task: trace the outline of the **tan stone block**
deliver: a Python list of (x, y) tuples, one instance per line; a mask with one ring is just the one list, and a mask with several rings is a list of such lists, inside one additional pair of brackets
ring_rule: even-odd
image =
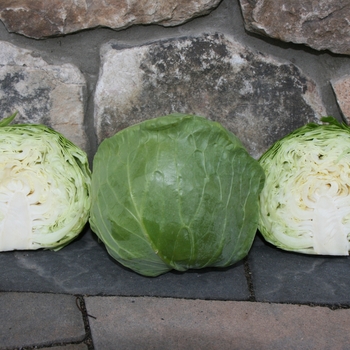
[(331, 81), (332, 86), (336, 96), (337, 102), (345, 119), (348, 124), (350, 124), (350, 76), (345, 76), (341, 78)]
[(55, 0), (50, 1), (38, 0), (19, 0), (14, 2), (6, 0), (0, 2), (0, 17), (9, 31), (18, 33), (35, 38), (42, 38), (50, 36), (66, 34), (89, 28), (103, 26), (115, 29), (122, 29), (137, 24), (159, 24), (165, 26), (172, 26), (181, 24), (195, 17), (207, 14), (219, 4), (222, 0), (161, 0), (157, 1), (149, 0), (130, 1), (126, 0), (110, 0), (82, 1), (70, 0), (61, 1)]
[(317, 50), (329, 50), (335, 53), (350, 55), (350, 33), (349, 29), (350, 13), (350, 6), (349, 2), (336, 0), (320, 1), (313, 1), (295, 0), (291, 1), (281, 0), (262, 0), (256, 1), (244, 0), (240, 0), (245, 26), (247, 30), (284, 41), (307, 45)]

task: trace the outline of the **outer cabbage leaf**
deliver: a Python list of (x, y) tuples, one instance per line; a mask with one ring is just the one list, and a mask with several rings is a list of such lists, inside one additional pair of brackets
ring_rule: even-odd
[(327, 124), (309, 124), (298, 129), (277, 142), (267, 151), (263, 154), (259, 161), (266, 174), (266, 180), (264, 188), (260, 195), (260, 216), (259, 229), (266, 240), (281, 249), (309, 254), (336, 255), (349, 255), (350, 227), (350, 129), (345, 124), (341, 124), (331, 117), (326, 117), (321, 120)]
[(184, 271), (191, 268), (198, 269), (210, 266), (215, 267), (223, 267), (231, 265), (245, 257), (251, 247), (257, 229), (258, 219), (258, 195), (263, 185), (264, 175), (261, 167), (246, 151), (237, 137), (225, 129), (220, 124), (197, 116), (174, 114), (168, 116), (152, 119), (125, 129), (100, 144), (93, 162), (92, 189), (92, 205), (90, 223), (93, 230), (104, 243), (110, 255), (125, 266), (143, 275), (156, 276), (173, 269)]
[(43, 125), (24, 124), (8, 125), (15, 115), (1, 121), (0, 130), (0, 251), (19, 250), (33, 250), (41, 248), (56, 250), (60, 249), (77, 237), (87, 222), (91, 203), (90, 193), (91, 181), (91, 175), (86, 154), (62, 135)]

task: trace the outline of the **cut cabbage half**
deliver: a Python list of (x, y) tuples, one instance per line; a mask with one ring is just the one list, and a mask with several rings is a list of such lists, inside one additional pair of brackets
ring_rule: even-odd
[(259, 229), (266, 240), (280, 248), (287, 250), (310, 254), (335, 255), (349, 255), (350, 223), (350, 129), (345, 124), (341, 124), (331, 117), (321, 119), (328, 124), (309, 124), (300, 128), (277, 142), (258, 160), (266, 173), (266, 180), (264, 188), (260, 195), (260, 216)]
[(19, 250), (46, 248), (57, 250), (61, 248), (77, 237), (87, 222), (91, 203), (90, 194), (90, 181), (91, 177), (86, 154), (79, 148), (55, 131), (42, 125), (31, 125), (25, 124), (7, 125), (10, 119), (0, 122), (0, 251)]

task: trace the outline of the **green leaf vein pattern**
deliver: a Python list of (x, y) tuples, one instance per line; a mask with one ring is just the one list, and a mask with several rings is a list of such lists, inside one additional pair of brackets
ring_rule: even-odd
[(231, 265), (242, 259), (248, 253), (255, 235), (258, 222), (258, 197), (264, 182), (264, 173), (257, 161), (250, 157), (237, 137), (217, 123), (198, 116), (174, 114), (168, 116), (152, 119), (130, 127), (103, 141), (99, 147), (93, 161), (91, 225), (94, 231), (104, 243), (110, 255), (123, 265), (143, 275), (156, 276), (171, 270), (185, 271), (189, 269), (198, 269), (210, 266), (223, 267)]

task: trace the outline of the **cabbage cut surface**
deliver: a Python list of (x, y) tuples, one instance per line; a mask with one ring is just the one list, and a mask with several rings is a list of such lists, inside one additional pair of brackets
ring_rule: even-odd
[(12, 125), (0, 127), (0, 251), (46, 248), (57, 250), (66, 245), (79, 234), (87, 221), (91, 202), (90, 195), (90, 174), (86, 154), (60, 134), (42, 125)]
[(338, 123), (335, 119), (329, 117), (321, 119), (329, 124), (321, 125), (309, 124), (297, 130), (276, 143), (261, 157), (260, 162), (265, 171), (266, 177), (265, 186), (260, 196), (260, 219), (259, 228), (266, 240), (280, 248), (287, 250), (311, 254), (334, 255), (349, 255), (350, 227), (350, 130), (346, 125)]

